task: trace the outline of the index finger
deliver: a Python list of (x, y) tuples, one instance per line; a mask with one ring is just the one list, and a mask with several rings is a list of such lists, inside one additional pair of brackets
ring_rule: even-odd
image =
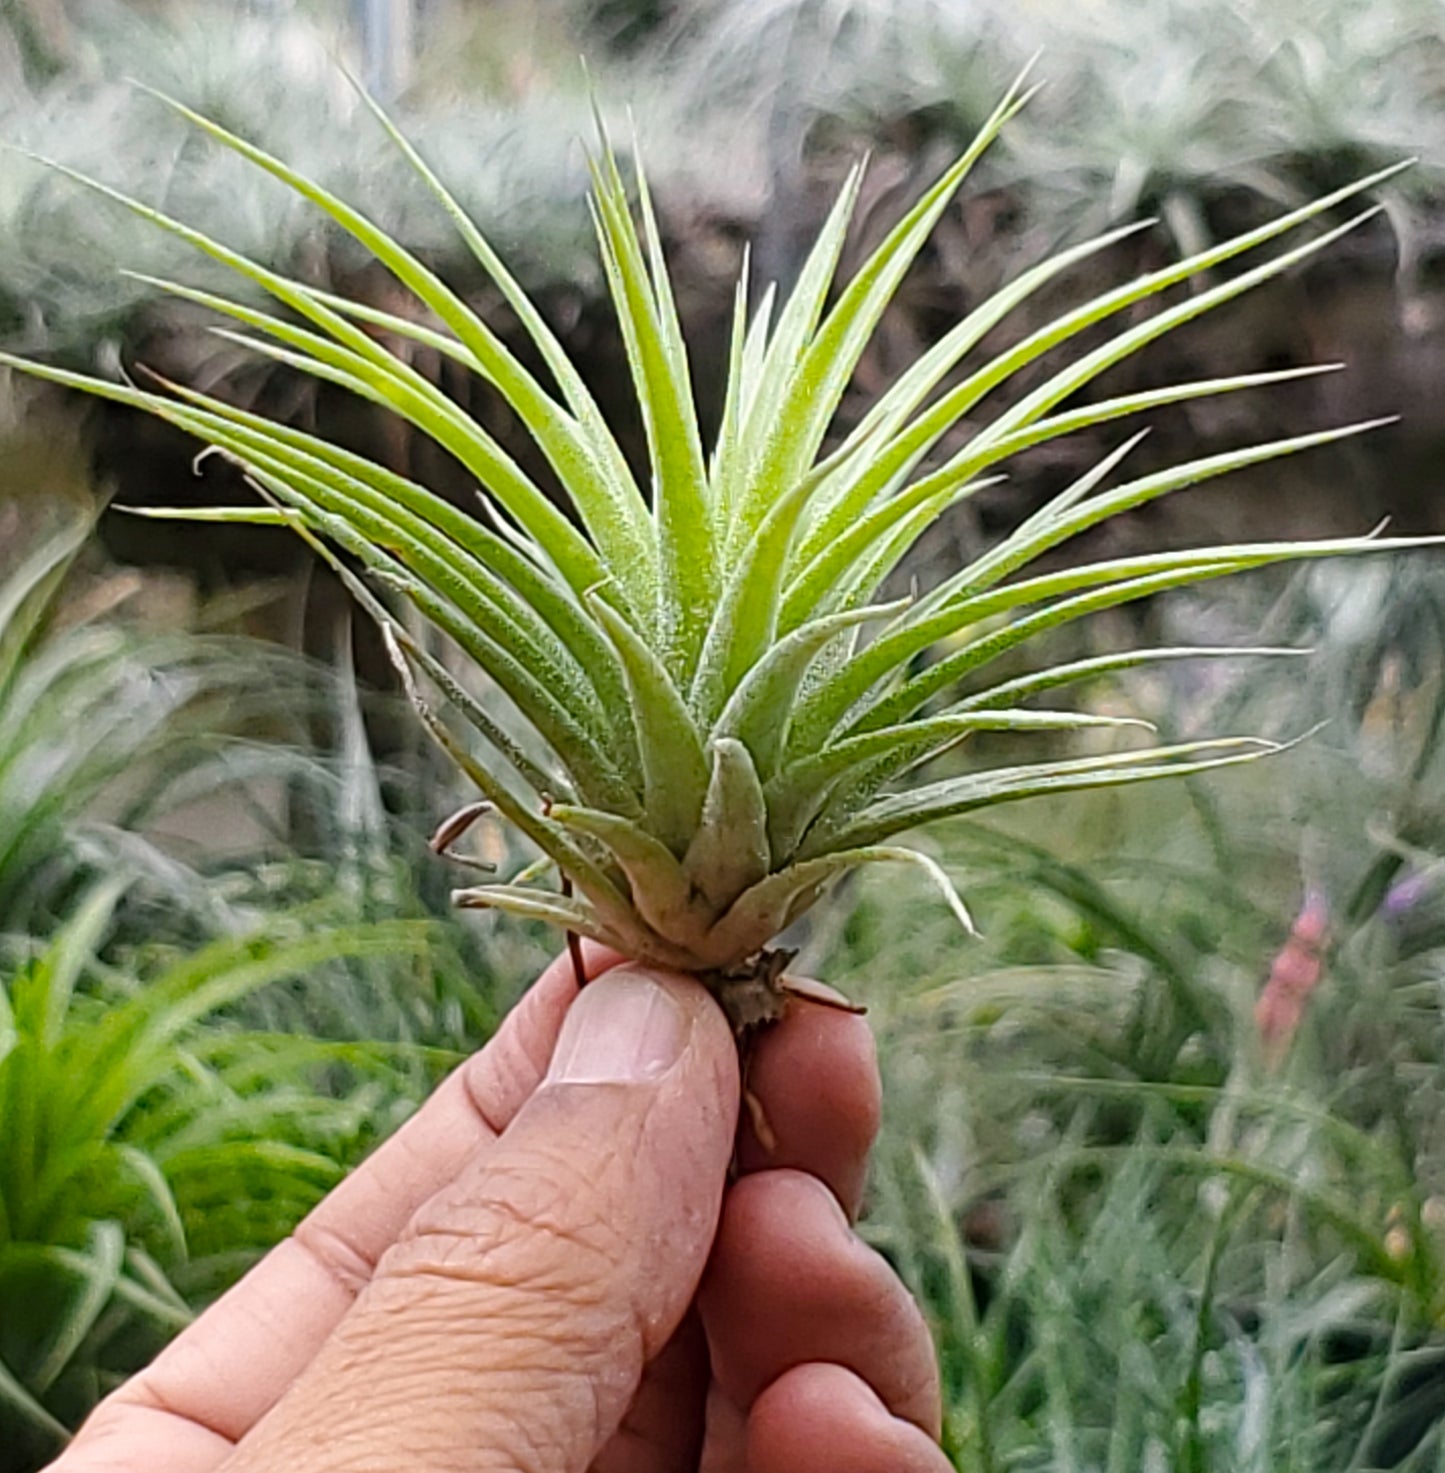
[[(496, 1139), (545, 1074), (562, 1020), (577, 991), (571, 958), (565, 954), (547, 968), (484, 1048), (453, 1072), (413, 1116), (311, 1212), (295, 1230), (150, 1364), (97, 1407), (52, 1473), (95, 1473), (165, 1466), (167, 1473), (202, 1473), (220, 1463), (314, 1357), (370, 1277), (378, 1260), (419, 1207), (455, 1177), (469, 1157)], [(622, 959), (608, 949), (588, 944), (584, 951), (587, 976), (596, 976)]]

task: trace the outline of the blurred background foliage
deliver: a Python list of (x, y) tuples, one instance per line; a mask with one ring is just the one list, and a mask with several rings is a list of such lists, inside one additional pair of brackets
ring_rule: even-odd
[[(1293, 644), (1297, 659), (1143, 667), (1094, 682), (1090, 707), (1153, 720), (1165, 734), (1320, 731), (1287, 755), (1212, 781), (1029, 804), (1002, 820), (952, 825), (933, 841), (984, 930), (966, 944), (930, 896), (895, 873), (851, 883), (799, 937), (807, 966), (870, 1003), (882, 1043), (889, 1107), (866, 1228), (924, 1299), (944, 1359), (950, 1447), (969, 1470), (1445, 1469), (1445, 570), (1429, 555), (1220, 584), (1096, 622), (1059, 655), (1082, 658), (1145, 633), (1166, 642)], [(1162, 414), (1141, 456), (1220, 447), (1360, 415), (1400, 412), (1399, 426), (1262, 477), (1238, 476), (1134, 520), (1141, 541), (1359, 532), (1386, 515), (1403, 531), (1441, 531), (1439, 382), (1445, 366), (1445, 21), (1433, 0), (889, 0), (136, 0), (0, 0), (0, 139), (71, 163), (199, 223), (259, 259), (397, 310), (391, 286), (285, 193), (187, 136), (129, 77), (176, 94), (360, 201), (487, 308), (495, 305), (436, 213), (357, 107), (338, 60), (384, 97), (539, 298), (610, 412), (632, 425), (581, 203), (592, 86), (619, 137), (644, 140), (706, 405), (715, 400), (732, 283), (746, 242), (762, 274), (787, 280), (846, 163), (872, 153), (859, 244), (965, 140), (1035, 49), (1045, 86), (946, 220), (863, 364), (858, 403), (984, 292), (1058, 244), (1145, 214), (1157, 223), (1085, 270), (1080, 296), (1401, 156), (1421, 159), (1383, 195), (1384, 215), (1308, 268), (1124, 370), (1154, 380), (1339, 359), (1348, 373)], [(400, 711), (375, 648), (329, 580), (283, 532), (142, 523), (106, 505), (231, 499), (227, 472), (151, 421), (0, 382), (0, 1473), (39, 1467), (89, 1407), (290, 1226), (491, 1024), (556, 944), (548, 935), (448, 914), (449, 873), (424, 838), (461, 795)], [(206, 266), (14, 153), (0, 166), (0, 341), (112, 374), (142, 365), (330, 433), (467, 500), (468, 484), (366, 410), (242, 355), (117, 266), (207, 285)], [(1100, 452), (1086, 442), (1055, 447), (927, 538), (917, 571), (951, 565)], [(442, 379), (484, 419), (495, 412), (475, 386)], [(482, 830), (482, 857), (506, 860), (506, 836)]]

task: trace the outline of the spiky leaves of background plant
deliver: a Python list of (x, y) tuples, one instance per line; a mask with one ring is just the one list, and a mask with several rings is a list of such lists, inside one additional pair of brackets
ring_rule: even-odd
[[(715, 444), (704, 447), (655, 213), (639, 173), (637, 219), (611, 148), (595, 163), (592, 213), (647, 437), (651, 490), (645, 494), (560, 342), (438, 178), (381, 117), (516, 315), (551, 378), (543, 382), (430, 270), (354, 209), (247, 142), (174, 103), (199, 128), (304, 196), (364, 245), (428, 311), (427, 326), (347, 301), (256, 264), (206, 235), (91, 181), (82, 180), (261, 287), (292, 314), (284, 317), (173, 282), (151, 284), (232, 317), (255, 350), (393, 410), (453, 455), (487, 491), (492, 524), (483, 524), (379, 464), (179, 385), (157, 393), (23, 364), (30, 371), (156, 413), (240, 462), (273, 508), (228, 514), (287, 522), (326, 552), (385, 631), (410, 681), (430, 683), (471, 735), (422, 708), (435, 733), (497, 811), (534, 841), (549, 864), (458, 894), (459, 902), (544, 919), (642, 958), (707, 973), (752, 958), (842, 874), (866, 862), (906, 860), (930, 870), (965, 923), (968, 915), (930, 859), (893, 841), (928, 821), (1023, 797), (1158, 778), (1256, 759), (1273, 744), (1229, 737), (1030, 762), (907, 786), (907, 774), (977, 731), (1034, 731), (1114, 724), (1104, 717), (1035, 708), (1034, 698), (1108, 669), (1231, 651), (1176, 648), (1124, 652), (990, 682), (992, 662), (1058, 625), (1165, 590), (1272, 563), (1396, 546), (1372, 539), (1234, 545), (1093, 562), (1026, 577), (1033, 560), (1112, 517), (1200, 481), (1355, 433), (1359, 425), (1259, 445), (1109, 484), (1135, 441), (1127, 440), (978, 559), (917, 596), (880, 603), (881, 589), (917, 538), (950, 508), (992, 482), (1008, 457), (1053, 438), (1190, 399), (1281, 382), (1312, 368), (1195, 382), (1067, 408), (1101, 373), (1154, 340), (1311, 255), (1364, 218), (1364, 214), (1144, 316), (1129, 309), (1330, 213), (1387, 176), (1379, 173), (1239, 237), (1105, 292), (992, 355), (978, 351), (992, 329), (1058, 275), (1129, 233), (1115, 230), (1037, 265), (968, 314), (901, 375), (839, 442), (828, 435), (854, 369), (895, 290), (977, 158), (1026, 99), (1015, 92), (844, 286), (833, 280), (861, 178), (852, 172), (786, 300), (767, 287), (751, 312), (746, 272), (738, 287), (725, 403)], [(546, 458), (568, 502), (561, 510), (495, 438), (377, 336), (436, 350), (491, 383)], [(467, 655), (502, 702), (459, 679), (377, 599), (375, 582), (400, 593)], [(994, 414), (1002, 392), (1049, 353), (1089, 343)], [(359, 580), (338, 552), (372, 575)]]

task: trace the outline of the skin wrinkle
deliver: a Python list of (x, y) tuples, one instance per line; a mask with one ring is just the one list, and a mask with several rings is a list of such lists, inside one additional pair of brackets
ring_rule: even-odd
[[(508, 1364), (487, 1366), (484, 1399), (464, 1353), (456, 1357), (459, 1375), (453, 1380), (439, 1377), (427, 1346), (421, 1346), (414, 1374), (403, 1377), (385, 1402), (405, 1414), (424, 1397), (432, 1423), (445, 1443), (466, 1442), (508, 1455), (497, 1466), (531, 1466), (531, 1455), (542, 1473), (555, 1473), (566, 1464), (565, 1451), (579, 1445), (601, 1448), (621, 1421), (620, 1409), (626, 1406), (615, 1394), (607, 1398), (618, 1410), (604, 1410), (604, 1390), (635, 1385), (644, 1368), (639, 1339), (634, 1335), (623, 1345), (618, 1336), (599, 1336), (588, 1349), (557, 1340), (551, 1313), (543, 1299), (525, 1316), (507, 1315)], [(548, 1417), (527, 1416), (526, 1407), (548, 1406)]]
[(375, 1271), (375, 1262), (364, 1253), (356, 1243), (334, 1228), (308, 1218), (299, 1223), (291, 1236), (291, 1242), (305, 1254), (354, 1299), (371, 1279)]
[[(332, 1439), (358, 1438), (374, 1459), (356, 1464), (360, 1468), (390, 1471), (401, 1465), (391, 1447), (393, 1432), (404, 1428), (406, 1467), (442, 1468), (441, 1455), (463, 1447), (488, 1449), (487, 1467), (554, 1473), (564, 1465), (563, 1452), (575, 1444), (569, 1428), (580, 1428), (596, 1447), (611, 1433), (603, 1424), (594, 1385), (609, 1362), (619, 1360), (616, 1342), (604, 1338), (578, 1362), (576, 1346), (559, 1345), (554, 1341), (555, 1310), (544, 1291), (520, 1304), (510, 1297), (505, 1315), (487, 1314), (493, 1332), (474, 1319), (470, 1337), (459, 1328), (447, 1332), (456, 1376), (437, 1373), (434, 1335), (426, 1329), (388, 1338), (386, 1373), (377, 1377), (374, 1334), (363, 1335), (354, 1355), (340, 1355), (332, 1369), (341, 1384), (366, 1386), (365, 1402), (350, 1411), (332, 1404), (325, 1427), (315, 1429), (327, 1448), (326, 1468), (336, 1467)], [(474, 1344), (486, 1352), (485, 1381), (480, 1383), (466, 1350)], [(494, 1331), (499, 1319), (507, 1324), (505, 1365), (493, 1361), (499, 1342)], [(634, 1379), (641, 1374), (640, 1354), (621, 1366), (621, 1374)], [(523, 1409), (540, 1401), (551, 1409), (548, 1418), (528, 1417)], [(429, 1408), (425, 1420), (413, 1416), (418, 1404)], [(476, 1463), (455, 1464), (473, 1470)]]
[[(639, 1183), (656, 1173), (656, 1144), (647, 1128), (663, 1102), (630, 1087), (562, 1086), (535, 1097), (536, 1120), (516, 1158), (488, 1163), (482, 1174), (427, 1204), (384, 1257), (352, 1323), (341, 1328), (361, 1334), (374, 1315), (405, 1311), (409, 1339), (426, 1343), (440, 1320), (460, 1374), (477, 1353), (495, 1353), (500, 1321), (509, 1359), (505, 1381), (524, 1373), (533, 1388), (550, 1381), (551, 1424), (600, 1447), (626, 1414), (628, 1388), (638, 1383), (646, 1360), (672, 1327), (647, 1291), (648, 1250), (628, 1228), (637, 1211)], [(578, 1089), (586, 1089), (586, 1103), (604, 1116), (602, 1157), (588, 1169), (594, 1183), (608, 1186), (602, 1197), (576, 1191), (577, 1159), (549, 1128), (551, 1114), (575, 1115)], [(427, 1352), (393, 1342), (385, 1403), (406, 1406), (415, 1395), (406, 1365)], [(538, 1451), (516, 1444), (525, 1427), (504, 1432), (500, 1440), (524, 1467)], [(573, 1306), (561, 1344), (556, 1343), (559, 1298)], [(620, 1300), (606, 1289), (620, 1280), (640, 1287)], [(434, 1379), (425, 1389), (434, 1406), (449, 1390)], [(508, 1422), (508, 1398), (500, 1394), (486, 1398)], [(489, 1329), (468, 1338), (466, 1323), (488, 1323)], [(636, 1123), (637, 1100), (653, 1106)], [(486, 1366), (487, 1382), (495, 1383), (499, 1368)], [(488, 1440), (496, 1446), (498, 1427), (488, 1424)], [(637, 1149), (624, 1151), (614, 1142), (629, 1140)], [(695, 1241), (698, 1232), (684, 1228), (683, 1238)]]
[(148, 1412), (179, 1420), (200, 1428), (204, 1432), (232, 1446), (234, 1441), (222, 1430), (201, 1417), (180, 1410), (168, 1402), (162, 1390), (148, 1379), (143, 1372), (129, 1383), (128, 1390), (133, 1389), (133, 1394), (127, 1397), (128, 1404), (143, 1408)]
[[(456, 1259), (469, 1259), (475, 1265), (469, 1277), (478, 1282), (512, 1285), (512, 1274), (498, 1275), (499, 1256), (509, 1249), (534, 1257), (536, 1234), (562, 1251), (545, 1255), (539, 1262), (555, 1261), (558, 1275), (554, 1288), (564, 1290), (584, 1272), (575, 1257), (580, 1253), (587, 1258), (586, 1276), (596, 1283), (604, 1280), (632, 1259), (626, 1229), (615, 1222), (612, 1202), (578, 1197), (574, 1166), (561, 1151), (529, 1151), (525, 1162), (515, 1165), (499, 1161), (480, 1182), (483, 1198), (473, 1201), (465, 1191), (446, 1194), (423, 1207), (378, 1267), (378, 1278), (426, 1273), (457, 1275)], [(521, 1277), (522, 1284), (534, 1280), (537, 1271), (529, 1269)]]

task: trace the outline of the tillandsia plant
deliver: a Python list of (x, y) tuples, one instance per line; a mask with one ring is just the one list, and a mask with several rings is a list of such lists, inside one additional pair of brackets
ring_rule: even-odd
[[(1181, 647), (1120, 651), (991, 682), (996, 660), (1062, 624), (1163, 591), (1263, 565), (1401, 546), (1378, 538), (1256, 543), (1127, 557), (1026, 575), (1034, 559), (1114, 516), (1201, 481), (1357, 433), (1362, 424), (1273, 441), (1110, 484), (1138, 437), (1125, 441), (976, 560), (913, 596), (880, 602), (882, 587), (921, 534), (1023, 449), (1165, 405), (1282, 382), (1314, 368), (1192, 382), (1071, 407), (1102, 372), (1161, 336), (1306, 259), (1372, 210), (1143, 317), (1130, 309), (1333, 211), (1394, 173), (1387, 169), (1227, 242), (1118, 286), (975, 363), (989, 331), (1060, 274), (1139, 228), (1132, 225), (1062, 251), (980, 304), (904, 371), (847, 433), (829, 438), (842, 397), (882, 312), (975, 161), (1027, 99), (1016, 86), (965, 152), (910, 209), (845, 285), (834, 281), (862, 171), (852, 170), (785, 300), (768, 286), (751, 308), (746, 268), (738, 285), (724, 408), (714, 444), (705, 447), (657, 220), (639, 167), (635, 210), (605, 131), (593, 171), (596, 234), (646, 433), (651, 485), (644, 491), (558, 338), (451, 193), (378, 108), (372, 110), (437, 198), (547, 368), (539, 377), (428, 267), (353, 208), (253, 145), (174, 102), (199, 129), (304, 196), (370, 251), (430, 314), (425, 324), (341, 298), (265, 267), (143, 204), (81, 179), (270, 293), (289, 316), (171, 282), (150, 283), (250, 328), (220, 332), (395, 412), (450, 453), (484, 488), (490, 521), (478, 521), (419, 484), (319, 438), (175, 384), (152, 391), (7, 359), (32, 373), (155, 413), (238, 462), (269, 505), (219, 515), (289, 524), (324, 552), (383, 629), (423, 718), (479, 792), (478, 804), (443, 829), (447, 840), (484, 804), (527, 835), (543, 858), (515, 877), (457, 891), (456, 902), (545, 920), (644, 960), (700, 974), (741, 1030), (778, 1015), (787, 987), (772, 941), (839, 877), (869, 862), (907, 861), (928, 871), (966, 927), (969, 913), (934, 860), (895, 840), (922, 824), (1018, 798), (1194, 773), (1262, 757), (1278, 744), (1233, 736), (1038, 761), (913, 783), (909, 775), (974, 732), (1061, 730), (1132, 723), (1030, 705), (1042, 694), (1141, 663), (1279, 651)], [(541, 450), (565, 498), (560, 508), (486, 429), (377, 337), (424, 345), (486, 380)], [(376, 584), (400, 594), (474, 662), (502, 703), (460, 678), (377, 597)], [(1125, 325), (982, 422), (1016, 377), (1098, 325), (1122, 317)], [(964, 424), (963, 448), (940, 448)]]

